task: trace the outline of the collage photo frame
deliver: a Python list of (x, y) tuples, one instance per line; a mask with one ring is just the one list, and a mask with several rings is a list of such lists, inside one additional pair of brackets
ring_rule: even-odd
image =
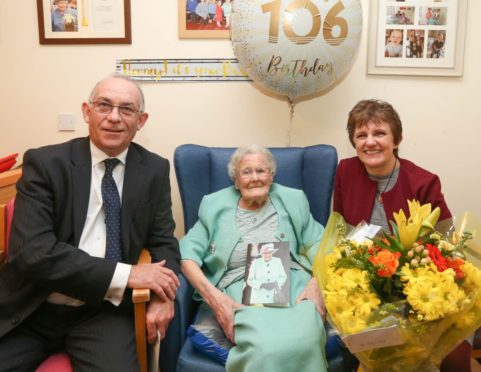
[(462, 76), (467, 0), (375, 0), (371, 2), (369, 39), (368, 50), (368, 74), (450, 76)]

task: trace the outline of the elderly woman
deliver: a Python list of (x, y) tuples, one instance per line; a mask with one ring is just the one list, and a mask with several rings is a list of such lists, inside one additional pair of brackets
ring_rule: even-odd
[[(409, 215), (407, 200), (417, 199), (421, 204), (430, 203), (433, 208), (440, 207), (441, 213), (437, 229), (441, 231), (452, 225), (451, 214), (445, 202), (438, 176), (398, 156), (399, 146), (402, 140), (402, 125), (399, 115), (389, 103), (377, 100), (362, 100), (356, 104), (349, 114), (347, 128), (349, 139), (358, 156), (339, 161), (334, 186), (333, 209), (343, 215), (347, 223), (355, 226), (363, 220), (382, 227), (386, 232), (391, 231), (387, 220), (392, 220), (393, 213), (403, 209)], [(445, 358), (441, 366), (441, 371), (470, 371), (470, 354), (471, 346), (465, 341)]]
[[(268, 150), (260, 146), (252, 145), (237, 149), (233, 154), (228, 165), (228, 173), (235, 185), (204, 197), (199, 208), (199, 220), (180, 242), (182, 259), (181, 270), (210, 309), (227, 337), (235, 346), (230, 350), (226, 365), (227, 371), (326, 371), (325, 352), (325, 334), (321, 316), (324, 311), (319, 289), (311, 274), (311, 267), (324, 229), (310, 214), (307, 199), (302, 191), (272, 183), (277, 168), (274, 158)], [(289, 308), (254, 307), (241, 305), (248, 243), (287, 241), (290, 245), (290, 277), (291, 299)]]

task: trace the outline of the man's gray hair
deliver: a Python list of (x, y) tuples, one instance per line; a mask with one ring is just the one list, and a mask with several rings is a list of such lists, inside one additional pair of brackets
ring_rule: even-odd
[(91, 92), (89, 98), (89, 102), (92, 102), (95, 96), (99, 84), (107, 80), (112, 79), (121, 79), (125, 80), (129, 82), (135, 86), (139, 93), (140, 99), (140, 106), (139, 110), (141, 113), (145, 111), (145, 100), (143, 92), (139, 85), (134, 81), (128, 77), (124, 76), (117, 75), (113, 75), (111, 76), (103, 79), (97, 82)]
[(228, 175), (231, 180), (235, 182), (236, 176), (238, 170), (237, 167), (240, 161), (247, 155), (255, 154), (259, 154), (263, 155), (267, 159), (268, 167), (272, 175), (275, 176), (277, 167), (275, 159), (271, 152), (263, 146), (255, 144), (237, 148), (231, 156), (227, 166), (228, 171)]

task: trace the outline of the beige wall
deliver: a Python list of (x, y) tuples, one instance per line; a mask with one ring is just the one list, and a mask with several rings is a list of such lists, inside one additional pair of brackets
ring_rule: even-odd
[[(132, 0), (133, 43), (127, 46), (105, 45), (77, 46), (41, 46), (38, 42), (37, 19), (35, 2), (23, 0), (9, 1), (1, 0), (0, 5), (0, 109), (1, 113), (0, 156), (47, 144), (59, 142), (87, 134), (87, 128), (81, 119), (80, 105), (87, 97), (95, 81), (114, 72), (115, 60), (121, 58), (229, 58), (234, 56), (229, 40), (178, 40), (177, 35), (177, 0)], [(481, 1), (469, 1), (464, 72), (463, 78), (366, 76), (367, 31), (369, 0), (362, 0), (364, 11), (364, 30), (359, 54), (351, 71), (343, 81), (327, 94), (298, 104), (293, 121), (292, 146), (303, 146), (318, 143), (333, 144), (338, 150), (340, 158), (354, 155), (344, 129), (348, 111), (359, 99), (374, 97), (388, 100), (398, 109), (404, 124), (404, 141), (401, 147), (401, 155), (438, 174), (441, 178), (446, 198), (453, 212), (457, 214), (469, 209), (481, 216), (480, 186), (481, 182), (481, 130), (480, 126), (481, 102), (479, 90), (481, 83), (481, 50), (477, 36), (479, 28), (475, 16), (481, 13)], [(172, 160), (174, 148), (182, 143), (194, 143), (212, 146), (235, 146), (255, 142), (270, 146), (285, 146), (289, 124), (289, 112), (286, 102), (264, 95), (253, 83), (241, 82), (217, 83), (143, 83), (150, 119), (136, 140), (152, 150)], [(56, 114), (69, 111), (77, 116), (77, 130), (73, 132), (58, 132), (56, 128)], [(173, 201), (178, 235), (182, 235), (183, 228), (181, 206), (175, 176), (172, 170)]]

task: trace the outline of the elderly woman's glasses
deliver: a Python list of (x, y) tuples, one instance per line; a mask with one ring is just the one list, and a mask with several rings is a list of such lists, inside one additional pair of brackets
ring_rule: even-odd
[(89, 103), (92, 105), (94, 110), (99, 113), (104, 114), (110, 114), (114, 108), (118, 108), (119, 114), (123, 117), (128, 118), (132, 118), (140, 112), (131, 106), (114, 105), (106, 101), (90, 101)]
[(267, 168), (262, 168), (258, 167), (260, 168), (247, 168), (241, 169), (239, 173), (241, 178), (248, 179), (254, 178), (253, 177), (255, 173), (259, 178), (261, 178), (266, 177), (270, 172), (271, 171)]

